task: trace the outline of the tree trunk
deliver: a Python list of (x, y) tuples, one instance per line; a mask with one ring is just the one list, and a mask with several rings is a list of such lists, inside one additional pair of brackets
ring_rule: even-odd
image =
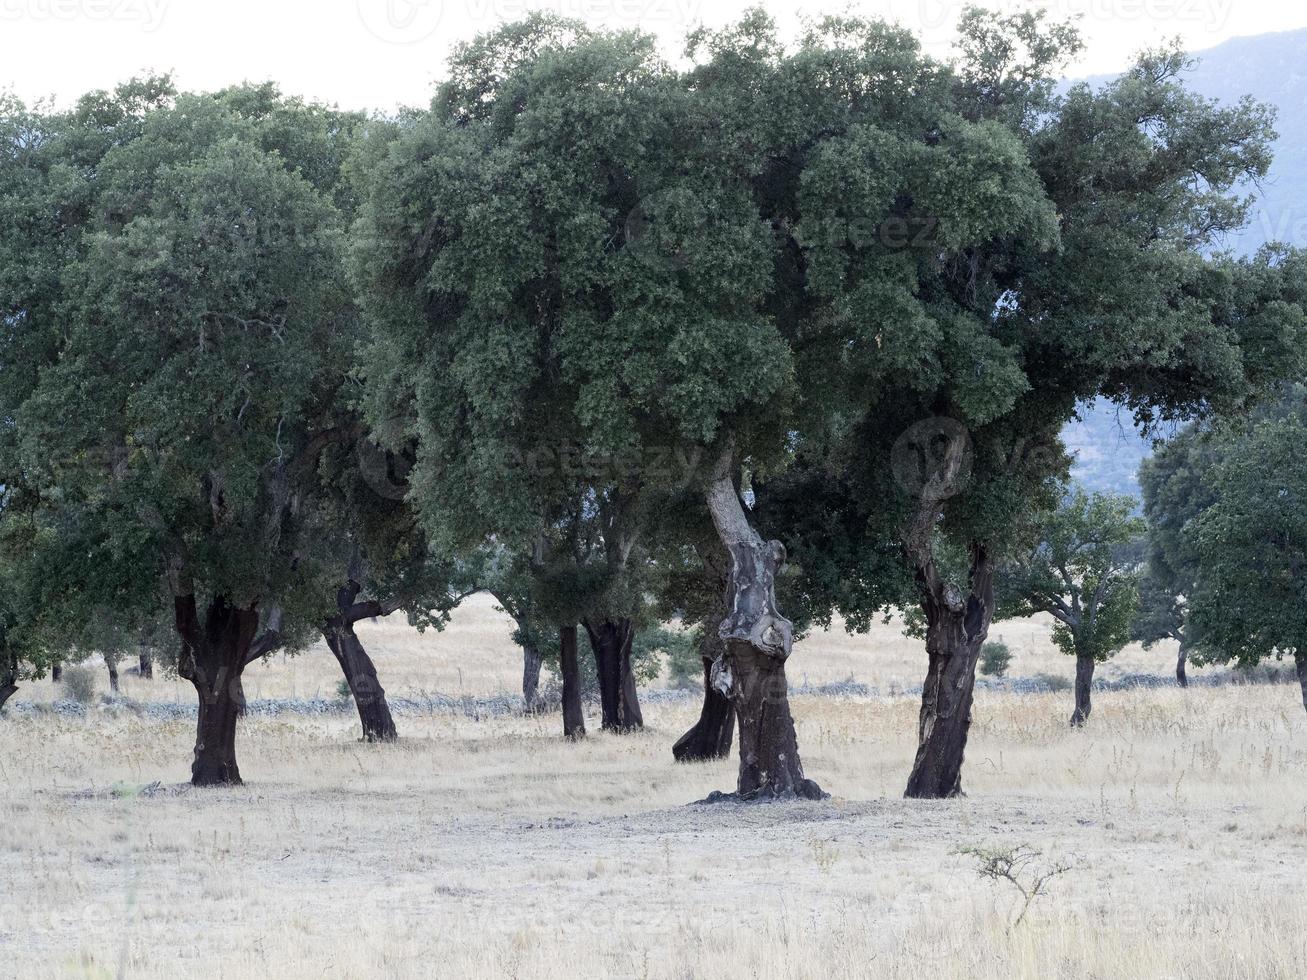
[(198, 696), (199, 712), (191, 782), (197, 786), (241, 784), (235, 752), (235, 734), (237, 719), (244, 711), (245, 702), (241, 677), (259, 622), (256, 602), (244, 608), (232, 606), (226, 596), (216, 596), (209, 605), (202, 625), (199, 619), (194, 595), (180, 595), (174, 599), (177, 631), (182, 641), (177, 673), (194, 685)]
[(342, 670), (360, 718), (363, 740), (367, 742), (394, 742), (398, 737), (398, 733), (374, 664), (356, 634), (354, 626), (360, 620), (390, 613), (377, 602), (355, 602), (363, 587), (352, 575), (338, 591), (337, 600), (338, 615), (329, 619), (323, 631), (324, 638)]
[(595, 660), (601, 704), (603, 729), (622, 732), (642, 727), (642, 718), (631, 663), (631, 654), (634, 632), (630, 618), (606, 620), (593, 626), (588, 620), (584, 622)]
[(16, 657), (6, 656), (3, 667), (0, 671), (0, 710), (18, 689), (17, 683), (18, 677), (18, 663)]
[(632, 664), (632, 649), (635, 632), (633, 628), (628, 630), (625, 642), (622, 648), (620, 666), (622, 681), (619, 700), (620, 720), (623, 730), (643, 729), (643, 719), (638, 698), (638, 691)]
[(993, 571), (986, 550), (977, 544), (972, 550), (969, 592), (964, 596), (960, 589), (940, 579), (932, 561), (917, 571), (918, 589), (927, 624), (926, 644), (929, 666), (924, 684), (919, 721), (919, 747), (904, 795), (909, 798), (937, 799), (962, 795), (961, 772), (971, 719), (976, 666), (994, 612)]
[(538, 690), (543, 659), (537, 649), (532, 645), (523, 645), (523, 672), (522, 691), (526, 713), (534, 713), (539, 710), (539, 699)]
[(1091, 692), (1093, 676), (1095, 667), (1095, 659), (1091, 656), (1078, 656), (1076, 666), (1075, 693), (1075, 707), (1069, 723), (1073, 727), (1081, 727), (1089, 717), (1092, 708), (1091, 699)]
[(62, 663), (57, 661), (52, 664), (51, 671), (51, 678), (53, 682), (58, 683), (62, 681)]
[(564, 734), (567, 739), (579, 739), (585, 737), (585, 728), (581, 697), (581, 685), (577, 652), (577, 634), (575, 625), (560, 626), (560, 668), (562, 676), (562, 699)]
[(719, 459), (706, 493), (706, 502), (719, 538), (732, 558), (725, 599), (726, 612), (718, 631), (725, 648), (720, 667), (711, 681), (732, 700), (739, 722), (740, 763), (736, 794), (742, 800), (778, 797), (820, 799), (826, 796), (815, 782), (804, 777), (788, 695), (784, 664), (792, 649), (792, 624), (777, 611), (775, 595), (775, 574), (785, 560), (785, 549), (779, 541), (764, 542), (749, 523), (733, 479), (733, 451), (729, 450)]
[(725, 651), (720, 635), (721, 615), (708, 617), (704, 622), (700, 650), (704, 671), (704, 695), (700, 718), (673, 746), (673, 755), (677, 762), (704, 761), (726, 757), (730, 752), (735, 724), (735, 709), (728, 697), (713, 684), (713, 667)]
[(1186, 671), (1187, 659), (1187, 651), (1183, 643), (1181, 642), (1177, 656), (1176, 675), (1178, 685), (1182, 688), (1187, 688), (1188, 684)]
[(1304, 709), (1307, 709), (1307, 651), (1300, 651), (1295, 654), (1295, 660), (1297, 676), (1299, 680)]
[(153, 662), (151, 654), (143, 649), (139, 655), (139, 676), (143, 679), (153, 679)]
[(120, 692), (119, 673), (117, 667), (117, 662), (107, 663), (108, 671), (110, 691), (115, 694)]
[(374, 664), (356, 634), (353, 624), (342, 617), (334, 617), (323, 632), (327, 645), (337, 660), (354, 700), (361, 724), (363, 742), (394, 742), (399, 736)]

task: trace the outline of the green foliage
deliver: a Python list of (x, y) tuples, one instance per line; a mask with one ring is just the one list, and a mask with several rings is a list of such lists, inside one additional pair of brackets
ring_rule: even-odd
[(1003, 677), (1006, 673), (1010, 664), (1012, 654), (1008, 645), (1000, 640), (985, 642), (981, 647), (980, 658), (978, 668), (982, 675), (999, 678)]
[(269, 86), (228, 90), (214, 95), (175, 95), (167, 79), (144, 79), (86, 97), (66, 114), (5, 106), (6, 142), (0, 144), (0, 181), (24, 193), (0, 195), (0, 274), (9, 331), (0, 376), (0, 409), (12, 422), (0, 440), (5, 546), (14, 559), (41, 572), (24, 578), (22, 639), (31, 649), (83, 642), (106, 614), (123, 629), (153, 623), (171, 607), (168, 590), (281, 606), (301, 631), (320, 619), (329, 594), (316, 465), (323, 443), (349, 421), (342, 397), (355, 337), (353, 305), (341, 275), (345, 220), (338, 172), (353, 117), (283, 99)]
[(687, 630), (671, 629), (661, 626), (638, 632), (633, 643), (632, 660), (638, 680), (650, 681), (656, 678), (665, 663), (668, 668), (670, 685), (674, 688), (692, 687), (702, 682), (703, 669), (700, 653), (700, 632), (696, 629)]
[(1002, 587), (1010, 615), (1027, 615), (1037, 612), (1049, 613), (1056, 621), (1052, 639), (1065, 654), (1105, 661), (1129, 641), (1129, 631), (1138, 603), (1139, 539), (1146, 527), (1142, 519), (1134, 514), (1136, 503), (1134, 498), (1087, 493), (1075, 487), (1058, 508), (1037, 516), (1038, 542), (1003, 567)]
[(1307, 557), (1307, 462), (1302, 451), (1307, 428), (1300, 388), (1281, 406), (1282, 415), (1257, 419), (1226, 438), (1219, 460), (1207, 474), (1216, 500), (1192, 521), (1185, 532), (1198, 552), (1199, 570), (1190, 613), (1197, 645), (1206, 659), (1250, 665), (1272, 655), (1301, 654), (1307, 647), (1300, 611), (1306, 598), (1303, 571)]
[(1292, 613), (1283, 605), (1300, 600), (1302, 465), (1298, 446), (1307, 416), (1305, 388), (1294, 383), (1244, 416), (1236, 416), (1214, 425), (1187, 428), (1161, 447), (1141, 473), (1149, 524), (1149, 570), (1144, 582), (1144, 606), (1134, 631), (1145, 643), (1168, 637), (1178, 638), (1195, 661), (1254, 666), (1265, 658), (1296, 653), (1303, 645)]

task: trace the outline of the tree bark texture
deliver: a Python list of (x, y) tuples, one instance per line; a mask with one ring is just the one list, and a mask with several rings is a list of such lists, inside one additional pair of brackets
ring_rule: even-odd
[(941, 579), (932, 561), (917, 569), (918, 590), (927, 625), (926, 644), (928, 663), (919, 718), (919, 746), (905, 793), (906, 797), (932, 799), (962, 795), (961, 774), (970, 724), (977, 662), (994, 613), (993, 569), (985, 548), (975, 545), (972, 550), (969, 588), (966, 593)]
[(706, 492), (706, 502), (720, 541), (732, 557), (725, 598), (725, 613), (718, 631), (725, 651), (709, 682), (732, 702), (738, 719), (740, 762), (736, 793), (739, 799), (786, 798), (822, 799), (825, 795), (818, 785), (804, 776), (790, 705), (784, 664), (792, 649), (792, 624), (776, 608), (775, 577), (786, 556), (780, 541), (764, 542), (749, 522), (733, 478), (733, 453), (728, 450), (719, 460)]
[(107, 664), (110, 690), (113, 693), (120, 693), (120, 681), (119, 674), (116, 662)]
[(703, 623), (700, 653), (704, 671), (704, 694), (700, 717), (693, 727), (683, 734), (672, 747), (673, 755), (677, 762), (707, 761), (726, 757), (730, 753), (736, 720), (733, 702), (713, 684), (712, 676), (714, 665), (721, 661), (726, 648), (719, 633), (722, 617), (720, 613), (709, 617)]
[(245, 706), (241, 677), (259, 622), (257, 604), (236, 607), (224, 596), (215, 597), (208, 606), (203, 623), (199, 619), (195, 595), (178, 595), (174, 600), (177, 631), (182, 642), (177, 673), (194, 685), (198, 696), (199, 712), (192, 768), (192, 784), (198, 786), (241, 784), (235, 749), (235, 733), (237, 721)]
[(562, 700), (564, 736), (569, 739), (578, 739), (586, 736), (581, 697), (581, 684), (577, 654), (577, 631), (575, 625), (560, 626), (560, 668), (562, 676)]
[(1075, 700), (1075, 707), (1069, 723), (1073, 727), (1081, 727), (1088, 719), (1092, 709), (1091, 697), (1092, 693), (1092, 684), (1095, 667), (1095, 659), (1091, 656), (1078, 656), (1076, 664), (1076, 675), (1074, 688)]
[(534, 713), (538, 711), (540, 706), (539, 695), (539, 685), (543, 659), (537, 649), (532, 645), (524, 645), (523, 650), (523, 669), (522, 692), (526, 713)]
[(623, 618), (595, 623), (584, 622), (595, 660), (602, 712), (602, 726), (604, 730), (623, 732), (641, 728), (643, 724), (631, 662), (634, 628), (630, 619)]
[(372, 603), (355, 603), (362, 586), (351, 579), (338, 591), (337, 602), (338, 614), (329, 620), (323, 630), (324, 639), (339, 664), (356, 706), (362, 729), (362, 739), (367, 742), (394, 742), (398, 737), (398, 732), (374, 664), (358, 637), (354, 627), (359, 620), (387, 612)]

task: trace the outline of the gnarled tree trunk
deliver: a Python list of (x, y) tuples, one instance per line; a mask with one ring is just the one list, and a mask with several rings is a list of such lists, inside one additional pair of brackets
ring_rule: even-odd
[(523, 669), (522, 692), (526, 713), (534, 713), (539, 710), (540, 704), (538, 691), (543, 659), (537, 649), (532, 645), (523, 645)]
[(817, 784), (804, 776), (790, 705), (784, 664), (792, 649), (792, 625), (776, 608), (774, 578), (786, 555), (780, 541), (765, 542), (749, 523), (733, 479), (734, 455), (729, 449), (718, 461), (706, 493), (706, 501), (719, 538), (731, 557), (723, 618), (718, 631), (726, 650), (711, 682), (731, 699), (738, 719), (740, 764), (736, 795), (743, 800), (784, 797), (822, 799), (825, 795)]
[(1186, 671), (1187, 659), (1187, 650), (1183, 642), (1181, 642), (1178, 650), (1176, 670), (1176, 676), (1178, 685), (1182, 688), (1187, 688), (1188, 684)]
[(967, 594), (941, 579), (932, 560), (918, 570), (917, 578), (921, 604), (927, 623), (926, 645), (929, 665), (923, 689), (919, 721), (919, 747), (905, 792), (908, 798), (946, 798), (962, 795), (961, 772), (971, 719), (976, 667), (981, 647), (986, 639), (994, 611), (993, 570), (985, 547), (977, 545), (972, 550), (969, 588)]
[(112, 693), (120, 693), (120, 679), (116, 661), (107, 663), (110, 689)]
[(375, 602), (355, 603), (362, 586), (351, 578), (337, 593), (338, 614), (329, 620), (323, 630), (324, 639), (339, 664), (354, 701), (361, 723), (363, 740), (367, 742), (394, 742), (398, 737), (397, 729), (374, 664), (355, 632), (355, 624), (362, 619), (386, 614), (390, 611)]
[(1076, 675), (1074, 688), (1075, 698), (1075, 708), (1070, 719), (1070, 724), (1073, 728), (1082, 726), (1089, 717), (1092, 709), (1091, 697), (1093, 676), (1095, 668), (1095, 659), (1091, 656), (1078, 656), (1076, 664)]
[(216, 597), (209, 604), (204, 621), (200, 623), (194, 595), (177, 595), (174, 600), (177, 631), (182, 641), (177, 673), (195, 686), (199, 703), (199, 712), (191, 782), (196, 786), (240, 784), (241, 780), (235, 753), (235, 730), (238, 717), (244, 712), (245, 702), (241, 678), (259, 622), (256, 603), (245, 607), (233, 606), (224, 595)]
[(560, 626), (560, 670), (562, 677), (562, 700), (564, 735), (569, 739), (578, 739), (585, 737), (585, 728), (581, 697), (581, 686), (579, 668), (577, 657), (577, 633), (575, 625)]
[(1296, 672), (1300, 685), (1304, 709), (1307, 709), (1307, 651), (1298, 651), (1295, 655)]
[(601, 704), (603, 730), (628, 731), (643, 725), (631, 663), (631, 654), (634, 635), (633, 625), (630, 619), (623, 618), (616, 620), (607, 620), (594, 624), (589, 621), (584, 622), (595, 660)]
[(703, 624), (700, 651), (704, 672), (704, 696), (700, 716), (695, 725), (681, 736), (673, 746), (673, 755), (677, 762), (705, 761), (726, 757), (731, 749), (735, 724), (735, 708), (728, 696), (714, 686), (712, 676), (714, 664), (720, 661), (726, 649), (719, 633), (722, 617), (720, 613), (706, 619)]
[(139, 676), (143, 679), (153, 679), (153, 659), (149, 652), (142, 650), (139, 655)]
[(340, 666), (356, 706), (362, 729), (362, 740), (369, 742), (393, 742), (399, 735), (374, 665), (358, 637), (352, 623), (336, 623), (334, 619), (324, 631), (324, 639)]

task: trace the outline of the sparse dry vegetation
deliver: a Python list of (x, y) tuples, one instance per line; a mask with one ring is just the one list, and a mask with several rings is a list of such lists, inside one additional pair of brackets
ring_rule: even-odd
[[(687, 804), (730, 782), (735, 761), (676, 766), (669, 746), (699, 710), (695, 699), (647, 705), (645, 732), (563, 742), (555, 715), (472, 720), (459, 714), (400, 715), (403, 739), (393, 746), (360, 744), (354, 715), (250, 717), (241, 724), (248, 785), (205, 791), (183, 785), (193, 724), (103, 712), (87, 718), (13, 712), (0, 723), (0, 871), (5, 971), (19, 977), (256, 978), (393, 976), (646, 977), (1293, 977), (1306, 970), (1307, 721), (1289, 684), (1103, 691), (1083, 732), (1066, 728), (1066, 694), (979, 691), (966, 800), (923, 802), (898, 798), (915, 748), (916, 698), (796, 696), (793, 706), (811, 771), (833, 795), (826, 803), (699, 807)], [(505, 620), (480, 598), (457, 612), (448, 630), (419, 637), (391, 624), (375, 626), (369, 643), (395, 694), (437, 689), (481, 694), (513, 689), (520, 663)], [(911, 643), (887, 626), (866, 637), (820, 633), (800, 643), (794, 661), (800, 681), (856, 680), (886, 691), (910, 677)], [(1077, 873), (1051, 880), (1019, 929), (1010, 930), (1012, 895), (981, 880), (959, 848), (1033, 846), (1051, 860), (1075, 860)], [(332, 658), (317, 650), (251, 672), (252, 696), (333, 694)], [(1014, 650), (1014, 676), (1073, 666), (1048, 643), (1046, 623), (1004, 623)], [(1127, 649), (1104, 673), (1169, 664), (1168, 654)], [(182, 687), (123, 678), (131, 697), (185, 698)], [(759, 946), (726, 909), (748, 908), (764, 939)]]

